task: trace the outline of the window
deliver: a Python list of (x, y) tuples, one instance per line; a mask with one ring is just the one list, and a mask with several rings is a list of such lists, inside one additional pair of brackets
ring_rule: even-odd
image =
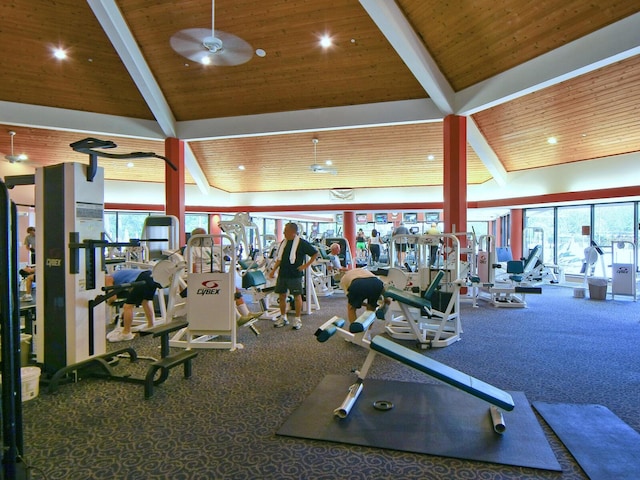
[(209, 233), (209, 219), (208, 214), (185, 214), (185, 219), (184, 232), (188, 233), (192, 232), (196, 228), (204, 228)]
[(117, 241), (122, 242), (126, 242), (132, 239), (140, 239), (145, 219), (149, 216), (148, 213), (119, 212), (117, 218), (117, 227), (118, 237)]
[(525, 212), (525, 229), (523, 235), (523, 255), (527, 256), (532, 249), (539, 245), (543, 248), (541, 260), (543, 263), (552, 264), (556, 263), (555, 256), (555, 208), (541, 208), (539, 209), (527, 209)]
[(557, 240), (558, 256), (558, 265), (564, 268), (565, 274), (581, 274), (585, 255), (584, 251), (589, 245), (590, 240), (588, 236), (582, 236), (582, 226), (588, 226), (591, 224), (590, 217), (591, 206), (580, 206), (558, 207), (557, 214), (557, 228), (558, 236)]
[(592, 240), (599, 246), (604, 253), (604, 264), (606, 267), (606, 276), (611, 278), (611, 271), (610, 266), (613, 262), (612, 253), (612, 246), (613, 242), (623, 241), (634, 242), (634, 207), (633, 203), (620, 203), (616, 204), (603, 204), (594, 206), (594, 222), (592, 230)]

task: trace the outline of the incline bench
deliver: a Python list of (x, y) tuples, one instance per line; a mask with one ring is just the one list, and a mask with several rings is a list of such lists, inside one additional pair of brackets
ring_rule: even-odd
[[(334, 317), (319, 327), (315, 334), (318, 341), (324, 342), (336, 334), (354, 343), (370, 349), (362, 367), (357, 373), (358, 379), (349, 389), (348, 394), (341, 406), (334, 410), (334, 415), (343, 418), (347, 416), (355, 403), (363, 388), (363, 382), (376, 356), (380, 354), (398, 361), (449, 385), (485, 401), (494, 406), (507, 411), (513, 410), (515, 405), (513, 399), (509, 393), (396, 343), (382, 336), (376, 336), (369, 342), (364, 337), (370, 326), (376, 319), (376, 312), (365, 312), (353, 323), (349, 327), (348, 331), (344, 329), (345, 321), (338, 317)], [(492, 418), (495, 413), (492, 406)]]

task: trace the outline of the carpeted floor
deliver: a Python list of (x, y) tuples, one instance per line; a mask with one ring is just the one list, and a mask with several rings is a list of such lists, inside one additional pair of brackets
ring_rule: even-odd
[[(545, 423), (539, 419), (562, 468), (561, 473), (278, 436), (274, 434), (328, 373), (344, 375), (362, 364), (367, 351), (336, 338), (320, 345), (313, 335), (317, 326), (333, 315), (345, 315), (345, 296), (320, 297), (321, 310), (303, 318), (302, 330), (274, 329), (269, 321), (259, 321), (260, 337), (254, 336), (247, 328), (239, 330), (244, 349), (235, 351), (201, 350), (193, 365), (193, 377), (185, 381), (179, 368), (145, 401), (142, 386), (91, 379), (61, 386), (56, 394), (41, 393), (39, 397), (24, 404), (25, 456), (33, 479), (85, 480), (90, 479), (370, 479), (582, 479), (587, 477)], [(464, 301), (461, 310), (463, 340), (443, 349), (427, 350), (424, 354), (505, 390), (525, 392), (530, 401), (602, 404), (640, 432), (640, 305), (627, 298), (604, 301), (574, 298), (571, 288), (545, 286), (542, 295), (528, 295), (529, 309), (499, 309), (481, 302), (478, 309)], [(392, 360), (379, 358), (368, 375), (372, 378), (430, 383), (431, 379)], [(140, 355), (159, 355), (157, 341), (144, 337), (131, 342)], [(125, 360), (119, 367), (143, 375), (147, 365), (127, 365)]]

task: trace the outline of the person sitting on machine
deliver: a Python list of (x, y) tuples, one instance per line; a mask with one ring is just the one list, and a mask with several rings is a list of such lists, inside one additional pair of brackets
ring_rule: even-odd
[(334, 275), (340, 272), (344, 272), (348, 270), (348, 268), (342, 266), (339, 255), (340, 256), (341, 248), (339, 243), (331, 243), (330, 248), (329, 260), (330, 262), (328, 266), (330, 274)]
[(33, 283), (35, 283), (36, 276), (35, 271), (35, 266), (26, 266), (18, 272), (23, 277), (25, 284), (25, 293), (22, 297), (20, 301), (29, 302), (33, 301), (32, 293)]
[[(126, 293), (126, 297), (124, 302), (122, 318), (123, 322), (122, 326), (117, 326), (106, 336), (109, 342), (131, 341), (135, 336), (131, 331), (134, 307), (141, 305), (145, 314), (148, 327), (154, 327), (155, 315), (153, 301), (156, 291), (156, 289), (162, 286), (153, 280), (151, 270), (129, 269), (115, 270), (111, 275), (105, 275), (105, 286), (122, 286)], [(136, 284), (127, 289), (123, 287), (127, 284), (130, 284), (135, 282)], [(112, 301), (116, 299), (113, 296)]]
[(370, 271), (362, 268), (358, 268), (347, 271), (343, 276), (340, 284), (347, 297), (347, 320), (351, 323), (355, 322), (358, 316), (356, 311), (365, 304), (367, 310), (371, 311), (375, 311), (377, 307), (379, 298), (383, 293), (385, 287), (383, 282)]

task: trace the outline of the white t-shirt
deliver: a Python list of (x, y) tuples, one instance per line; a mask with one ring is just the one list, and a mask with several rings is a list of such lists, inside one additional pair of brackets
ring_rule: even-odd
[(344, 274), (340, 282), (341, 288), (346, 294), (351, 284), (355, 279), (377, 277), (371, 272), (363, 268), (356, 268), (348, 271)]

